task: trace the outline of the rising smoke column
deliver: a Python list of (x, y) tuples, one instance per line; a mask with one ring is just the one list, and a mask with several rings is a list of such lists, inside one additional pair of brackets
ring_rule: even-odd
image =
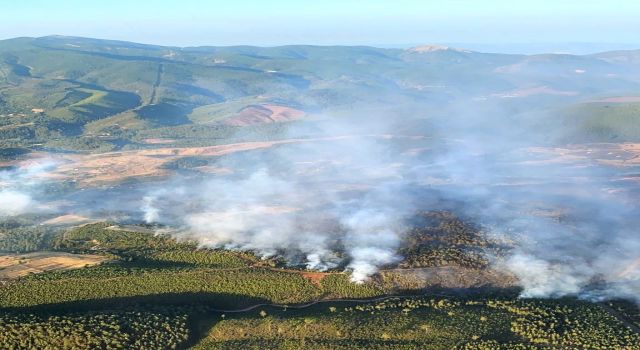
[[(492, 234), (509, 239), (515, 246), (506, 256), (497, 258), (493, 267), (516, 276), (522, 288), (522, 297), (557, 297), (569, 295), (593, 299), (624, 297), (640, 300), (640, 236), (637, 232), (640, 222), (640, 208), (631, 191), (636, 184), (622, 181), (612, 182), (616, 170), (586, 159), (564, 158), (552, 159), (555, 151), (562, 157), (562, 152), (549, 147), (545, 156), (536, 155), (530, 147), (544, 145), (556, 145), (563, 136), (563, 130), (542, 127), (538, 120), (551, 120), (552, 116), (539, 113), (531, 115), (535, 122), (526, 119), (524, 114), (512, 116), (499, 107), (491, 109), (492, 113), (486, 113), (480, 108), (462, 104), (467, 110), (456, 109), (452, 112), (458, 117), (439, 121), (440, 133), (460, 141), (453, 146), (443, 148), (443, 152), (432, 160), (432, 171), (445, 178), (450, 185), (438, 188), (442, 197), (466, 203), (461, 209), (464, 214), (482, 224)], [(558, 214), (544, 215), (535, 212), (538, 207)]]
[[(362, 282), (383, 266), (400, 260), (396, 253), (405, 230), (403, 222), (412, 210), (405, 192), (408, 182), (402, 177), (403, 167), (390, 161), (395, 156), (390, 149), (389, 137), (355, 132), (351, 127), (344, 126), (337, 132), (326, 132), (321, 136), (336, 136), (325, 141), (303, 142), (271, 150), (259, 158), (243, 155), (226, 160), (222, 159), (217, 166), (236, 170), (236, 174), (199, 179), (195, 181), (176, 178), (171, 180), (186, 190), (180, 195), (167, 186), (152, 191), (145, 199), (142, 209), (146, 219), (186, 227), (188, 233), (181, 233), (179, 238), (194, 239), (204, 246), (255, 251), (264, 257), (281, 256), (295, 264), (303, 264), (312, 269), (324, 270), (342, 265), (352, 272), (352, 280)], [(292, 131), (291, 139), (303, 138)]]
[[(418, 210), (439, 209), (437, 201), (420, 197), (424, 187), (444, 200), (464, 203), (456, 210), (486, 227), (491, 234), (507, 236), (515, 246), (507, 256), (493, 257), (493, 267), (518, 277), (525, 297), (548, 297), (575, 295), (592, 298), (627, 297), (640, 294), (638, 273), (640, 241), (635, 229), (639, 226), (640, 212), (632, 199), (611, 192), (602, 167), (572, 162), (545, 162), (532, 156), (528, 148), (549, 142), (537, 124), (525, 119), (514, 125), (511, 109), (492, 106), (486, 110), (468, 102), (459, 103), (442, 118), (429, 121), (435, 128), (430, 148), (419, 157), (407, 156), (397, 129), (387, 125), (373, 129), (368, 124), (329, 122), (322, 136), (343, 137), (339, 140), (290, 144), (253, 157), (248, 155), (219, 160), (215, 165), (235, 170), (233, 175), (200, 178), (195, 181), (177, 178), (151, 192), (145, 211), (156, 221), (189, 229), (178, 237), (195, 239), (205, 246), (252, 250), (264, 256), (283, 256), (292, 263), (319, 269), (343, 266), (352, 272), (352, 281), (364, 281), (382, 267), (398, 261), (397, 251), (405, 231), (406, 219)], [(529, 212), (532, 203), (565, 211), (561, 216), (542, 216)], [(548, 120), (549, 116), (534, 114), (527, 118)], [(293, 130), (289, 139), (305, 139)], [(178, 186), (185, 189), (181, 194), (174, 191)]]

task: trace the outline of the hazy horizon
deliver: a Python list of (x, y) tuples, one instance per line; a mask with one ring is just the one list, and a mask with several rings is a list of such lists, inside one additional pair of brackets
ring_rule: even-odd
[(640, 12), (640, 3), (628, 0), (615, 0), (605, 3), (594, 1), (523, 1), (516, 4), (502, 0), (474, 1), (462, 0), (443, 3), (427, 1), (404, 0), (392, 2), (382, 1), (327, 1), (320, 3), (304, 3), (287, 0), (264, 2), (251, 0), (239, 2), (186, 0), (178, 3), (170, 1), (157, 1), (151, 5), (140, 2), (117, 1), (87, 5), (75, 0), (56, 3), (37, 0), (28, 0), (8, 6), (0, 15), (0, 19), (5, 25), (0, 30), (0, 39), (57, 35), (107, 39), (167, 46), (230, 46), (234, 45), (275, 46), (300, 44), (349, 46), (360, 45), (383, 47), (406, 47), (423, 44), (463, 45), (472, 50), (510, 53), (564, 52), (579, 54), (622, 49), (640, 48), (640, 28), (637, 24), (637, 16)]
[(427, 42), (405, 43), (385, 43), (365, 45), (366, 44), (321, 44), (299, 43), (289, 43), (278, 45), (256, 45), (237, 43), (239, 44), (223, 45), (206, 44), (193, 46), (167, 45), (153, 43), (118, 39), (102, 37), (91, 37), (71, 35), (50, 34), (36, 37), (32, 36), (22, 36), (6, 38), (0, 38), (0, 41), (24, 38), (61, 37), (127, 42), (135, 44), (184, 48), (211, 47), (224, 47), (243, 46), (266, 47), (293, 46), (299, 45), (304, 46), (365, 46), (389, 49), (407, 49), (418, 46), (427, 45), (444, 46), (457, 49), (462, 49), (487, 53), (516, 54), (563, 54), (586, 55), (610, 51), (627, 50), (640, 50), (640, 43), (636, 44), (631, 43), (583, 42), (549, 43), (510, 43), (458, 42)]

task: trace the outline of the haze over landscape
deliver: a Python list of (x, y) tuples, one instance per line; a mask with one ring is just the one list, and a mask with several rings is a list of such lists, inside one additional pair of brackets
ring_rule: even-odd
[(640, 204), (640, 80), (639, 7), (634, 1), (555, 1), (509, 3), (498, 0), (482, 2), (353, 1), (312, 3), (290, 2), (181, 2), (85, 4), (30, 1), (10, 6), (0, 17), (0, 79), (0, 349), (34, 349), (640, 349)]
[(392, 4), (384, 0), (361, 1), (357, 0), (329, 0), (321, 2), (284, 0), (270, 1), (248, 0), (232, 2), (222, 1), (185, 0), (177, 4), (173, 1), (155, 1), (151, 7), (147, 2), (118, 0), (87, 5), (80, 0), (67, 0), (56, 3), (40, 0), (30, 0), (13, 4), (4, 8), (0, 16), (3, 25), (0, 31), (0, 38), (5, 39), (24, 36), (37, 37), (55, 34), (130, 41), (169, 46), (224, 46), (245, 45), (268, 46), (297, 44), (324, 45), (367, 45), (381, 47), (407, 48), (426, 43), (469, 45), (469, 49), (490, 52), (534, 54), (548, 52), (560, 52), (581, 54), (623, 49), (638, 49), (637, 18), (640, 5), (633, 0), (614, 0), (606, 2), (596, 0), (528, 1), (487, 0), (483, 1), (462, 0), (440, 1), (398, 0)]

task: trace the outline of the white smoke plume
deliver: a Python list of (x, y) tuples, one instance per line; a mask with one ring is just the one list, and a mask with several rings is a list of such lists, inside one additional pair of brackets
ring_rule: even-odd
[(27, 213), (35, 212), (43, 209), (41, 205), (34, 199), (32, 193), (40, 185), (47, 181), (44, 176), (54, 163), (48, 160), (45, 160), (33, 163), (31, 162), (21, 165), (13, 170), (0, 171), (0, 217), (16, 216)]
[(537, 258), (538, 257), (522, 254), (515, 254), (506, 261), (506, 268), (517, 276), (521, 285), (524, 289), (521, 295), (524, 297), (540, 297), (557, 296), (577, 294), (584, 285), (585, 279), (590, 275), (579, 275), (569, 266), (565, 264), (554, 264), (548, 261)]
[[(541, 156), (532, 154), (530, 146), (553, 145), (548, 139), (561, 136), (562, 130), (533, 124), (521, 114), (517, 124), (510, 123), (511, 116), (497, 109), (490, 115), (475, 107), (474, 112), (455, 110), (456, 117), (438, 123), (442, 137), (457, 138), (434, 159), (429, 169), (421, 169), (422, 173), (443, 178), (446, 185), (437, 187), (440, 196), (465, 203), (457, 209), (479, 223), (495, 235), (508, 238), (515, 246), (507, 256), (496, 258), (494, 267), (515, 275), (523, 289), (521, 297), (548, 297), (575, 296), (592, 299), (631, 298), (640, 302), (640, 236), (636, 230), (640, 222), (640, 207), (634, 197), (636, 182), (621, 180), (625, 170), (613, 168), (587, 158), (562, 158), (562, 152), (549, 148), (549, 153)], [(549, 116), (536, 114), (534, 118), (550, 120)], [(598, 147), (598, 145), (584, 145), (579, 147)]]
[[(637, 295), (640, 240), (633, 229), (638, 220), (638, 209), (623, 195), (609, 194), (608, 184), (600, 181), (600, 168), (552, 162), (531, 162), (525, 151), (529, 145), (539, 145), (539, 139), (509, 132), (510, 128), (504, 125), (504, 113), (489, 115), (476, 110), (476, 115), (452, 110), (451, 115), (459, 114), (455, 120), (438, 120), (441, 133), (434, 142), (420, 141), (427, 151), (408, 149), (400, 145), (420, 139), (422, 130), (408, 138), (390, 125), (356, 125), (331, 121), (321, 136), (332, 136), (321, 141), (295, 143), (261, 152), (248, 153), (218, 160), (215, 165), (234, 170), (233, 174), (190, 179), (177, 177), (150, 190), (142, 206), (144, 220), (187, 228), (179, 238), (196, 239), (202, 246), (252, 250), (265, 257), (281, 256), (291, 263), (319, 270), (341, 267), (351, 271), (352, 282), (363, 282), (379, 270), (403, 259), (397, 253), (406, 230), (407, 219), (420, 210), (441, 209), (436, 197), (461, 203), (455, 210), (485, 226), (492, 233), (509, 236), (515, 247), (507, 256), (492, 258), (495, 267), (519, 278), (523, 297), (551, 297), (567, 295), (601, 298)], [(526, 211), (534, 202), (545, 208), (562, 208), (567, 218), (564, 222), (556, 216), (542, 217)], [(294, 130), (290, 138), (305, 139)], [(475, 121), (479, 114), (484, 119), (481, 125)]]
[(159, 209), (155, 207), (155, 201), (158, 199), (154, 196), (150, 195), (143, 197), (143, 205), (141, 209), (144, 213), (144, 221), (149, 224), (157, 222), (159, 219)]
[[(403, 221), (413, 210), (402, 193), (409, 183), (401, 176), (403, 165), (389, 162), (389, 136), (358, 132), (351, 128), (341, 127), (341, 133), (327, 133), (338, 138), (281, 147), (253, 159), (228, 159), (223, 167), (238, 170), (235, 174), (187, 181), (178, 177), (173, 180), (173, 184), (154, 190), (144, 198), (142, 209), (145, 220), (182, 226), (189, 229), (179, 237), (197, 240), (203, 246), (255, 251), (265, 257), (280, 256), (293, 264), (304, 265), (308, 268), (322, 270), (343, 266), (352, 271), (352, 280), (359, 282), (364, 281), (382, 266), (396, 262), (400, 258), (395, 254), (404, 233)], [(179, 194), (174, 188), (183, 188)]]
[(32, 198), (27, 194), (19, 192), (12, 190), (0, 190), (0, 217), (20, 215), (29, 211), (29, 209), (34, 207), (34, 202)]

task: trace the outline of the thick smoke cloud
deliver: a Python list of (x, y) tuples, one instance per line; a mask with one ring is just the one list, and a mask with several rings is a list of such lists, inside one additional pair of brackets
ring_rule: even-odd
[[(440, 121), (437, 125), (442, 137), (453, 138), (459, 141), (448, 145), (434, 160), (430, 172), (447, 180), (449, 185), (440, 187), (441, 196), (465, 203), (458, 210), (482, 225), (491, 234), (511, 242), (514, 247), (507, 256), (493, 258), (495, 268), (516, 275), (523, 290), (522, 297), (556, 297), (570, 295), (593, 299), (624, 297), (640, 300), (640, 235), (637, 230), (640, 219), (640, 208), (634, 198), (636, 183), (622, 180), (625, 170), (605, 166), (588, 158), (562, 158), (563, 151), (558, 150), (550, 156), (539, 156), (531, 147), (551, 144), (564, 136), (562, 129), (554, 129), (551, 121), (546, 128), (526, 117), (550, 121), (555, 116), (542, 113), (525, 115), (492, 108), (492, 113), (483, 113), (481, 108), (473, 108), (473, 112), (454, 110), (455, 118)], [(599, 147), (584, 145), (580, 147)]]
[[(322, 270), (338, 267), (350, 269), (353, 281), (362, 282), (382, 268), (403, 259), (397, 252), (406, 231), (408, 219), (419, 210), (442, 210), (439, 199), (461, 204), (451, 209), (483, 226), (488, 234), (510, 242), (514, 248), (505, 256), (489, 256), (494, 268), (518, 277), (523, 297), (549, 297), (575, 295), (587, 298), (636, 297), (639, 291), (640, 239), (635, 230), (639, 221), (638, 208), (624, 189), (630, 184), (611, 183), (612, 171), (587, 160), (554, 162), (535, 154), (530, 147), (550, 144), (559, 135), (550, 135), (536, 120), (549, 120), (550, 116), (540, 113), (506, 111), (500, 106), (465, 101), (429, 120), (430, 128), (412, 130), (408, 137), (404, 128), (372, 118), (367, 123), (330, 120), (315, 131), (326, 140), (290, 144), (263, 152), (252, 152), (218, 160), (216, 166), (232, 169), (235, 173), (194, 179), (176, 178), (149, 191), (141, 203), (144, 220), (181, 227), (180, 238), (197, 240), (202, 246), (252, 250), (266, 257), (282, 256), (291, 263)], [(304, 131), (292, 129), (290, 139), (305, 139)], [(519, 124), (509, 123), (518, 118)]]
[[(640, 291), (640, 208), (634, 196), (637, 183), (623, 179), (625, 170), (608, 167), (587, 159), (564, 158), (552, 160), (531, 147), (549, 146), (562, 137), (562, 130), (540, 122), (553, 120), (553, 115), (543, 111), (530, 112), (531, 104), (514, 109), (518, 102), (494, 103), (464, 99), (444, 105), (439, 113), (422, 120), (404, 116), (394, 124), (387, 115), (369, 115), (359, 118), (330, 119), (293, 126), (285, 138), (292, 141), (266, 149), (235, 153), (211, 159), (216, 168), (230, 169), (230, 174), (207, 175), (187, 173), (173, 176), (169, 179), (122, 188), (80, 191), (66, 198), (60, 214), (75, 213), (103, 219), (112, 213), (118, 219), (166, 224), (178, 238), (195, 240), (203, 246), (255, 251), (265, 257), (279, 256), (294, 264), (320, 270), (340, 268), (350, 270), (353, 282), (363, 282), (381, 269), (402, 260), (398, 252), (413, 215), (420, 210), (452, 210), (482, 226), (490, 236), (512, 243), (512, 250), (504, 256), (488, 256), (493, 263), (492, 268), (517, 276), (525, 297), (552, 297), (572, 295), (593, 299), (620, 297), (639, 299)], [(0, 216), (9, 216), (42, 210), (43, 206), (37, 192), (50, 165), (46, 162), (0, 173)]]
[(0, 190), (0, 217), (9, 216), (13, 216), (21, 214), (26, 212), (33, 207), (34, 203), (32, 197), (24, 193), (19, 192), (12, 190)]
[[(151, 191), (143, 200), (141, 207), (145, 221), (176, 225), (186, 228), (179, 237), (196, 240), (203, 246), (257, 251), (264, 257), (281, 256), (294, 264), (303, 264), (309, 268), (321, 270), (342, 266), (352, 271), (352, 279), (357, 282), (364, 281), (381, 267), (400, 260), (396, 253), (404, 231), (403, 222), (412, 209), (403, 193), (410, 184), (402, 176), (404, 164), (391, 162), (389, 136), (369, 133), (370, 129), (356, 131), (350, 126), (333, 124), (331, 132), (323, 129), (322, 136), (330, 136), (325, 141), (307, 142), (277, 148), (261, 154), (248, 154), (220, 160), (218, 166), (235, 170), (234, 174), (194, 180), (175, 178), (171, 184)], [(299, 133), (292, 129), (290, 138), (300, 138)]]
[(55, 163), (45, 160), (34, 163), (26, 163), (14, 169), (4, 171), (0, 171), (0, 217), (14, 216), (37, 211), (44, 209), (34, 198), (33, 194), (39, 186), (47, 180), (43, 177), (47, 171), (53, 167)]

